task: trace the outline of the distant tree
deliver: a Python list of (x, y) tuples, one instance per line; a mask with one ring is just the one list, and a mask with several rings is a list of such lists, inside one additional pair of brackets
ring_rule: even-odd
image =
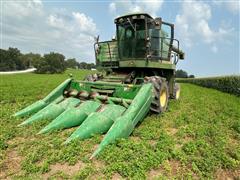
[(80, 63), (79, 64), (79, 68), (82, 69), (87, 69), (87, 63), (86, 62), (82, 62)]
[(79, 65), (79, 69), (91, 69), (96, 67), (97, 66), (93, 63), (80, 62)]
[(96, 67), (94, 63), (78, 62), (77, 62), (75, 58), (67, 59), (65, 62), (65, 58), (64, 55), (57, 53), (52, 52), (48, 54), (45, 54), (43, 57), (39, 54), (31, 53), (23, 54), (16, 48), (12, 48), (10, 46), (8, 50), (0, 49), (0, 71), (9, 71), (27, 69), (25, 68), (33, 67), (37, 68), (37, 73), (61, 73), (67, 68), (74, 68), (78, 67), (80, 69), (91, 69)]
[(71, 59), (67, 59), (65, 62), (65, 66), (68, 68), (75, 68), (79, 66), (79, 63), (75, 60), (77, 59), (73, 58)]
[(188, 78), (195, 78), (195, 76), (193, 75), (189, 75)]
[(8, 50), (6, 50), (0, 49), (0, 70), (3, 71), (7, 71), (20, 70), (25, 69), (25, 66), (21, 60), (20, 56), (22, 55), (20, 51), (16, 48), (11, 48), (10, 46)]
[(87, 63), (86, 69), (91, 69), (92, 66), (90, 66), (92, 65)]
[(40, 54), (28, 53), (26, 54), (25, 54), (21, 56), (21, 60), (25, 66), (29, 68), (30, 67), (37, 67), (40, 62), (41, 58), (41, 55)]
[(20, 50), (19, 50), (16, 48), (11, 48), (11, 46), (8, 50), (8, 55), (10, 59), (11, 57), (12, 62), (13, 60), (16, 66), (15, 70), (20, 70), (25, 69), (25, 67), (20, 58), (21, 55)]
[(65, 56), (59, 53), (56, 53), (52, 52), (48, 54), (45, 54), (36, 68), (37, 68), (37, 73), (49, 73), (51, 74), (56, 73), (60, 73), (64, 72), (66, 68), (65, 65)]
[(91, 65), (91, 69), (94, 68), (96, 68), (96, 65), (93, 63), (89, 64)]
[(16, 67), (15, 63), (13, 63), (9, 57), (8, 52), (7, 50), (0, 49), (0, 71), (7, 71), (12, 69), (16, 69)]
[(188, 75), (186, 71), (179, 69), (181, 70), (177, 70), (176, 73), (176, 77), (179, 78), (188, 78)]

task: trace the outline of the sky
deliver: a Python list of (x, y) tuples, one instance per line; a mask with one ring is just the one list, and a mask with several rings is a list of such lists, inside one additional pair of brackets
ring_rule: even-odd
[(154, 0), (125, 0), (119, 1), (115, 0), (103, 1), (99, 0), (93, 1), (81, 1), (71, 0), (67, 1), (47, 0), (27, 0), (21, 1), (1, 0), (1, 17), (0, 21), (1, 29), (1, 48), (16, 47), (24, 53), (30, 52), (43, 54), (51, 52), (58, 52), (64, 54), (66, 58), (75, 58), (79, 61), (91, 62), (95, 61), (93, 46), (95, 36), (100, 35), (100, 41), (109, 40), (115, 35), (115, 29), (114, 18), (127, 13), (142, 12), (149, 13), (153, 18), (162, 17), (163, 21), (169, 22), (175, 24), (175, 38), (180, 40), (180, 47), (185, 53), (185, 60), (179, 61), (177, 68), (182, 69), (198, 77), (227, 75), (240, 74), (240, 59), (239, 55), (240, 47), (239, 33), (240, 15), (240, 1), (221, 1), (217, 0), (209, 1), (184, 0), (186, 1)]

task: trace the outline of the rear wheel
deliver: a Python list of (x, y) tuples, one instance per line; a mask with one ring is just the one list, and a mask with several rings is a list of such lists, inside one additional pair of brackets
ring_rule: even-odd
[(180, 97), (180, 84), (176, 83), (175, 82), (174, 88), (173, 99), (174, 99), (178, 100)]
[(165, 79), (157, 76), (154, 76), (149, 78), (148, 82), (151, 82), (153, 84), (154, 90), (154, 97), (151, 104), (150, 110), (156, 113), (161, 113), (167, 110), (168, 105), (169, 93), (168, 87), (167, 83)]

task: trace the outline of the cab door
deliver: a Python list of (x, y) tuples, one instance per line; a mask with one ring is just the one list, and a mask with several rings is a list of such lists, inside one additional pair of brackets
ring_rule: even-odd
[(173, 41), (173, 26), (170, 24), (163, 22), (162, 22), (160, 34), (160, 43), (161, 41), (160, 45), (161, 59), (166, 60), (170, 60), (171, 50), (172, 45)]

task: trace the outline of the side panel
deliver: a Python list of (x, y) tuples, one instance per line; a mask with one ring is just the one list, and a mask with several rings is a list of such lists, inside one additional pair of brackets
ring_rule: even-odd
[(96, 55), (97, 60), (101, 63), (102, 62), (107, 62), (118, 61), (118, 52), (117, 41), (108, 41), (104, 42), (100, 42), (98, 45), (98, 51)]
[(174, 69), (177, 67), (173, 64), (171, 64), (171, 63), (167, 61), (163, 63), (164, 62), (154, 61), (149, 61), (142, 59), (143, 60), (138, 60), (134, 59), (136, 60), (123, 60), (119, 61), (119, 67), (138, 67), (153, 68), (170, 69)]

